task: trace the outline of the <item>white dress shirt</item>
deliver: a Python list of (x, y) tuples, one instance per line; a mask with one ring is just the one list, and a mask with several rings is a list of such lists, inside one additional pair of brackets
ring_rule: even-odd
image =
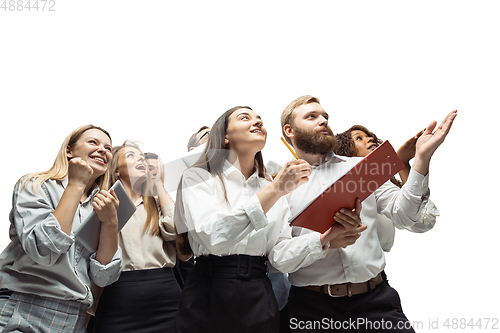
[[(293, 252), (297, 253), (296, 245), (300, 246), (300, 242), (291, 243), (285, 240), (278, 244), (269, 260), (274, 266), (283, 272), (289, 273), (289, 279), (292, 285), (299, 286), (333, 284), (350, 282), (355, 283), (364, 282), (374, 277), (385, 268), (385, 257), (379, 239), (376, 228), (377, 213), (382, 214), (391, 219), (396, 227), (411, 230), (418, 220), (429, 195), (428, 182), (428, 175), (424, 176), (416, 172), (412, 169), (407, 182), (401, 189), (388, 181), (362, 202), (361, 221), (368, 227), (354, 245), (343, 248), (329, 248), (325, 257), (311, 263), (300, 258), (293, 259)], [(343, 175), (359, 162), (361, 158), (351, 158), (339, 156), (329, 153), (324, 162), (317, 166), (312, 166), (312, 172), (308, 182), (297, 189), (288, 196), (289, 203), (292, 214), (298, 212), (305, 204), (328, 188), (331, 183)], [(293, 227), (292, 233), (293, 239), (304, 239), (318, 233), (305, 228)]]
[(20, 189), (21, 181), (17, 183), (13, 194), (12, 209), (9, 217), (11, 223), (9, 233), (11, 242), (0, 255), (0, 288), (5, 288), (13, 291), (60, 299), (78, 301), (91, 306), (93, 299), (90, 291), (91, 279), (99, 286), (105, 286), (117, 281), (122, 270), (121, 249), (118, 249), (110, 263), (103, 265), (95, 259), (95, 253), (91, 253), (76, 240), (73, 234), (93, 209), (92, 204), (92, 199), (99, 191), (99, 187), (95, 187), (92, 193), (84, 202), (80, 203), (74, 216), (71, 235), (67, 234), (61, 230), (59, 223), (53, 214), (68, 183), (67, 179), (61, 181), (49, 179), (43, 183), (38, 191), (34, 192), (32, 188), (33, 180), (29, 181), (24, 189)]
[[(436, 218), (440, 215), (439, 211), (433, 202), (429, 198), (426, 205), (423, 208), (417, 222), (412, 226), (408, 228), (404, 228), (398, 227), (401, 229), (407, 229), (412, 232), (417, 233), (423, 233), (428, 231), (433, 228), (436, 222)], [(377, 219), (376, 223), (377, 233), (382, 247), (385, 252), (390, 252), (394, 244), (395, 236), (395, 226), (392, 220), (381, 214), (377, 214)]]
[[(187, 226), (177, 226), (178, 231), (182, 232), (187, 229), (191, 247), (195, 256), (212, 255), (223, 256), (237, 254), (244, 254), (256, 256), (267, 256), (271, 251), (280, 238), (291, 238), (291, 229), (288, 224), (290, 213), (287, 202), (284, 198), (279, 199), (265, 215), (256, 194), (269, 183), (266, 179), (259, 177), (257, 172), (245, 180), (243, 174), (226, 160), (222, 176), (227, 193), (228, 203), (225, 199), (220, 180), (202, 168), (191, 168), (185, 171), (182, 180), (182, 194)], [(310, 250), (302, 252), (302, 258), (311, 257), (310, 262), (327, 253), (322, 250), (318, 234), (302, 241), (305, 247), (310, 246)]]

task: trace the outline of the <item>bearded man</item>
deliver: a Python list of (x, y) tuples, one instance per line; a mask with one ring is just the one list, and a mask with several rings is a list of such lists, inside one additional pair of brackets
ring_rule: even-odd
[[(339, 331), (415, 332), (402, 310), (398, 293), (388, 283), (384, 270), (386, 262), (377, 234), (375, 224), (377, 212), (386, 215), (398, 227), (408, 229), (418, 221), (420, 214), (429, 197), (428, 176), (430, 159), (447, 135), (456, 116), (455, 109), (433, 133), (437, 124), (434, 120), (417, 142), (415, 159), (407, 182), (401, 189), (388, 181), (367, 198), (352, 211), (360, 216), (362, 225), (354, 226), (331, 241), (326, 255), (310, 264), (293, 259), (294, 248), (277, 245), (274, 256), (270, 260), (274, 267), (288, 274), (292, 286), (289, 299), (290, 325), (292, 329), (310, 329), (314, 331), (334, 330)], [(331, 182), (349, 171), (361, 159), (336, 156), (332, 151), (337, 143), (328, 124), (329, 116), (316, 97), (302, 96), (291, 102), (282, 113), (281, 122), (284, 137), (295, 149), (298, 156), (309, 163), (312, 171), (308, 182), (290, 194), (288, 198), (292, 215), (296, 213), (308, 202), (327, 189)], [(306, 237), (315, 231), (293, 226), (292, 237)], [(341, 211), (332, 218), (341, 218)]]

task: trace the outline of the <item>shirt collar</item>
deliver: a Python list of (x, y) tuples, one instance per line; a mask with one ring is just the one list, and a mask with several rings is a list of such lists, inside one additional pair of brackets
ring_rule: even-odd
[(138, 200), (135, 202), (135, 206), (137, 207), (141, 205), (142, 203), (143, 205), (143, 198), (141, 195)]
[[(239, 170), (232, 164), (227, 160), (225, 160), (223, 169), (225, 170), (223, 172), (225, 176), (229, 178), (229, 177), (233, 176), (239, 177), (245, 181), (243, 175), (240, 170)], [(252, 180), (257, 179), (259, 178), (258, 174), (258, 170), (256, 170), (246, 181), (246, 182), (250, 182)]]
[(340, 156), (333, 153), (334, 152), (329, 152), (326, 157), (325, 162), (333, 162), (331, 163), (340, 162), (344, 162), (347, 160), (344, 156)]
[(346, 157), (337, 155), (332, 152), (328, 152), (326, 156), (324, 161), (321, 164), (317, 165), (311, 165), (311, 168), (316, 169), (316, 168), (320, 168), (324, 165), (331, 163), (337, 163), (344, 162), (347, 160)]

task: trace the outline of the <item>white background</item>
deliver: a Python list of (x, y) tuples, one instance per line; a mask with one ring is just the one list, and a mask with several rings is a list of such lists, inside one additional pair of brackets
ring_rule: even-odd
[(498, 252), (498, 181), (495, 155), (498, 142), (500, 75), (500, 4), (495, 1), (292, 1), (283, 2), (255, 1), (245, 3), (233, 1), (93, 1), (56, 0), (54, 11), (0, 11), (0, 106), (3, 126), (0, 135), (4, 160), (1, 164), (0, 248), (7, 245), (12, 188), (19, 177), (28, 172), (45, 170), (50, 167), (63, 140), (75, 127), (90, 123), (104, 127), (110, 132), (116, 145), (126, 139), (139, 140), (167, 161), (184, 154), (188, 137), (202, 125), (211, 125), (220, 114), (235, 105), (248, 105), (261, 115), (268, 130), (268, 142), (263, 152), (264, 158), (283, 163), (292, 157), (280, 141), (279, 115), (289, 102), (300, 95), (309, 94), (319, 97), (331, 117), (330, 125), (335, 133), (361, 123), (397, 147), (435, 119), (439, 122), (455, 107), (459, 112), (451, 132), (431, 163), (431, 197), (441, 212), (437, 226), (426, 235), (397, 231), (394, 249), (387, 255), (389, 282), (399, 291), (405, 312), (411, 321), (422, 321), (420, 332), (430, 331), (428, 322), (437, 320), (441, 331), (447, 318), (499, 318)]

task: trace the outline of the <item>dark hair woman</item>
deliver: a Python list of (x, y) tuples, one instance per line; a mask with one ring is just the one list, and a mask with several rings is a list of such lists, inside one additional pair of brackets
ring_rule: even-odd
[[(346, 131), (336, 135), (338, 145), (334, 152), (335, 154), (350, 157), (364, 157), (380, 145), (383, 141), (378, 138), (376, 134), (368, 130), (365, 126), (359, 125), (355, 125)], [(415, 149), (416, 141), (423, 132), (423, 130), (408, 140), (398, 149), (397, 153), (405, 166), (405, 168), (399, 172), (401, 182), (393, 176), (391, 180), (394, 184), (400, 187), (407, 181), (411, 169), (410, 161), (415, 155)], [(389, 252), (394, 243), (395, 232), (395, 228), (391, 220), (379, 213), (377, 219), (377, 230), (382, 247), (384, 251)], [(418, 222), (411, 228), (412, 232), (422, 233), (428, 231), (435, 225), (437, 216), (439, 216), (439, 211), (432, 201), (428, 200)]]
[(266, 174), (261, 152), (265, 144), (267, 132), (260, 117), (250, 107), (235, 107), (224, 113), (212, 126), (207, 146), (196, 164), (184, 172), (177, 194), (174, 217), (179, 235), (177, 239), (178, 253), (188, 258), (194, 253), (197, 263), (184, 285), (176, 323), (177, 332), (278, 332), (279, 311), (270, 281), (266, 275), (266, 257), (276, 244), (285, 225), (289, 211), (287, 204), (281, 197), (307, 181), (311, 167), (303, 160), (288, 162), (272, 182)]

